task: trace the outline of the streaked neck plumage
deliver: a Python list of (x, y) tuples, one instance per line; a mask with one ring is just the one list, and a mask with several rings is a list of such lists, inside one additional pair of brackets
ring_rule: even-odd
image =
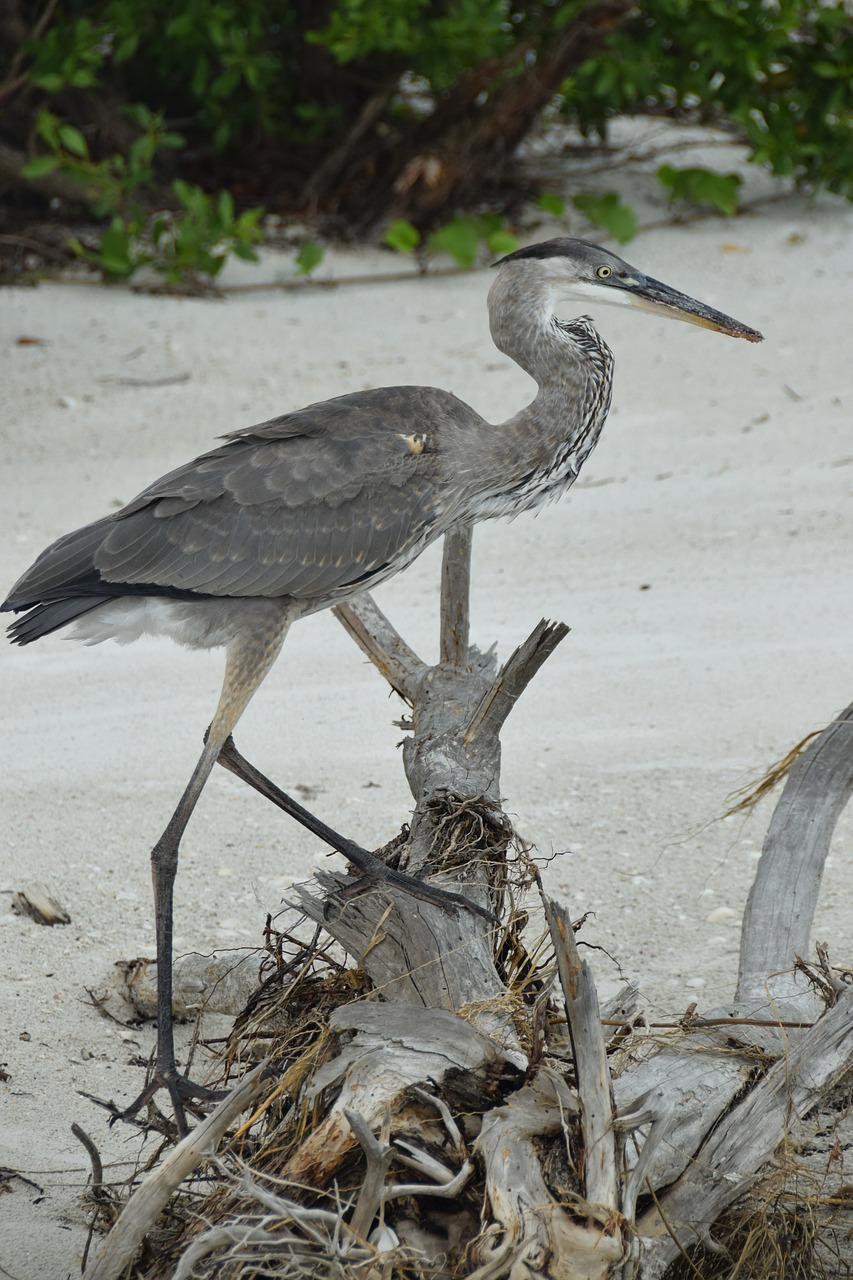
[(560, 495), (572, 484), (599, 437), (610, 406), (613, 356), (587, 316), (561, 323), (554, 314), (557, 295), (550, 281), (535, 278), (526, 270), (527, 262), (503, 266), (492, 286), (488, 300), (491, 333), (496, 346), (533, 377), (539, 388), (533, 403), (496, 429), (504, 438), (502, 455), (506, 460), (503, 483), (490, 501), (490, 514), (512, 514), (541, 505)]

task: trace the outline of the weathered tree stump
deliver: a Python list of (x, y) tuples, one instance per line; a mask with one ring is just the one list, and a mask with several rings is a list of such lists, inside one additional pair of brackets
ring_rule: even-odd
[[(734, 1002), (700, 1017), (692, 1010), (663, 1047), (631, 1039), (637, 992), (628, 989), (603, 1012), (564, 908), (542, 896), (548, 934), (532, 940), (519, 896), (538, 879), (517, 844), (500, 802), (500, 731), (515, 701), (568, 629), (543, 621), (498, 672), (494, 656), (468, 647), (469, 535), (462, 532), (446, 540), (440, 663), (422, 663), (367, 597), (339, 609), (340, 619), (413, 711), (403, 761), (416, 803), (411, 824), (382, 854), (407, 871), (430, 874), (494, 913), (496, 922), (323, 870), (297, 889), (293, 913), (316, 923), (353, 963), (304, 946), (249, 1004), (233, 1034), (228, 1067), (257, 1062), (262, 1044), (268, 1062), (246, 1079), (255, 1111), (229, 1139), (234, 1097), (196, 1129), (132, 1197), (85, 1273), (92, 1280), (113, 1280), (142, 1247), (138, 1273), (148, 1277), (469, 1276), (479, 1280), (653, 1280), (694, 1249), (720, 1253), (711, 1233), (726, 1211), (758, 1188), (796, 1120), (814, 1110), (853, 1069), (853, 990), (829, 964), (805, 965), (821, 874), (835, 824), (853, 788), (852, 706), (795, 761), (769, 829), (743, 923), (739, 980)], [(224, 989), (217, 961), (189, 961), (175, 983), (187, 1008)], [(205, 1200), (183, 1208), (177, 1182), (203, 1163), (213, 1188)], [(172, 1225), (167, 1243), (153, 1219), (171, 1195)], [(849, 1153), (835, 1156), (835, 1187), (853, 1179)], [(250, 960), (241, 955), (234, 993), (240, 1010)], [(849, 1213), (842, 1190), (834, 1208)]]

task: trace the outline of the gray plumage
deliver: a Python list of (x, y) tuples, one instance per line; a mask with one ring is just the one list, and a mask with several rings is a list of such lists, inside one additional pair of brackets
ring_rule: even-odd
[[(570, 487), (599, 436), (611, 402), (612, 355), (588, 318), (557, 321), (554, 307), (567, 295), (637, 305), (756, 342), (760, 334), (650, 278), (606, 250), (564, 237), (531, 246), (502, 259), (488, 298), (493, 342), (532, 376), (539, 388), (532, 403), (502, 424), (491, 424), (448, 391), (406, 386), (361, 392), (319, 403), (226, 437), (223, 444), (156, 481), (123, 509), (55, 541), (20, 579), (1, 608), (23, 614), (8, 630), (13, 641), (24, 645), (75, 621), (79, 638), (94, 642), (110, 637), (126, 642), (142, 634), (162, 634), (195, 647), (227, 647), (223, 689), (196, 768), (168, 825), (152, 851), (157, 927), (158, 1041), (154, 1080), (124, 1115), (133, 1115), (159, 1087), (168, 1087), (180, 1129), (186, 1129), (183, 1102), (205, 1092), (176, 1071), (171, 1022), (171, 938), (172, 892), (182, 834), (208, 777), (250, 698), (276, 659), (292, 621), (370, 587), (407, 566), (430, 543), (454, 526), (540, 507)], [(336, 846), (374, 879), (390, 872), (364, 851), (335, 835)]]
[[(196, 596), (282, 598), (314, 609), (387, 576), (403, 558), (407, 563), (433, 535), (442, 511), (434, 475), (439, 460), (429, 443), (449, 421), (475, 426), (478, 416), (448, 393), (410, 386), (339, 397), (230, 435), (224, 444), (162, 477), (118, 512), (60, 539), (44, 552), (10, 595), (7, 608), (44, 606), (34, 635), (21, 635), (26, 619), (14, 625), (15, 639), (25, 642), (62, 625), (71, 593), (77, 593), (81, 614), (124, 592), (190, 601)], [(429, 431), (426, 443), (406, 444), (416, 425)]]
[[(403, 386), (361, 392), (325, 401), (230, 435), (221, 446), (160, 478), (121, 510), (54, 542), (14, 587), (2, 609), (27, 613), (9, 629), (12, 640), (24, 645), (122, 596), (209, 604), (211, 600), (278, 599), (296, 616), (324, 608), (397, 572), (454, 524), (519, 513), (558, 496), (573, 482), (599, 435), (610, 404), (613, 365), (610, 351), (586, 317), (565, 324), (554, 317), (552, 305), (559, 290), (591, 284), (607, 300), (661, 296), (689, 304), (681, 318), (721, 321), (748, 337), (752, 331), (650, 280), (605, 249), (563, 238), (531, 246), (503, 259), (488, 301), (495, 344), (531, 374), (540, 386), (535, 402), (504, 424), (491, 425), (455, 396), (437, 388)], [(233, 627), (204, 632), (228, 637)]]

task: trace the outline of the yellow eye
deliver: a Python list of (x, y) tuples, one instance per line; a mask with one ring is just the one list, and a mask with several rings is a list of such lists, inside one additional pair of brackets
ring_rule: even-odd
[(597, 268), (596, 275), (601, 279), (606, 279), (612, 275), (613, 268), (607, 265), (603, 265)]

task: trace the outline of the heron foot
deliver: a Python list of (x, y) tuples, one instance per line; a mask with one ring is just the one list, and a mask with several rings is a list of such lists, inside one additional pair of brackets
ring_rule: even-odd
[(197, 1103), (219, 1102), (227, 1096), (227, 1090), (216, 1090), (197, 1083), (180, 1073), (174, 1065), (161, 1070), (155, 1067), (153, 1076), (135, 1100), (122, 1111), (110, 1104), (111, 1117), (110, 1126), (118, 1121), (142, 1123), (136, 1119), (139, 1112), (148, 1106), (161, 1089), (168, 1093), (179, 1137), (184, 1138), (189, 1132), (186, 1115), (188, 1111), (197, 1118), (202, 1118), (206, 1112)]
[(339, 891), (339, 897), (351, 898), (378, 884), (397, 888), (413, 897), (436, 906), (447, 912), (466, 909), (479, 915), (492, 924), (499, 923), (498, 916), (460, 893), (440, 887), (420, 878), (389, 867), (373, 854), (347, 841), (349, 846), (358, 850), (357, 860), (343, 848), (339, 851), (361, 871), (359, 878)]

